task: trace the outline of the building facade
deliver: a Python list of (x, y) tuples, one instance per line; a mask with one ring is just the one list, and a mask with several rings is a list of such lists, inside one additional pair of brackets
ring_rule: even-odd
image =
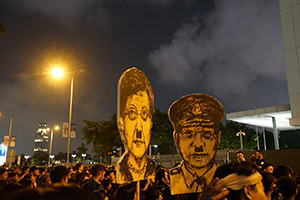
[(45, 152), (49, 151), (48, 150), (50, 128), (49, 129), (46, 123), (39, 123), (38, 128), (36, 132), (35, 145), (34, 152), (40, 151)]

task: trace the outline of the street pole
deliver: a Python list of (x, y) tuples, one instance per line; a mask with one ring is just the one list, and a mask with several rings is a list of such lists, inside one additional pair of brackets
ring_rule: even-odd
[(152, 146), (156, 148), (157, 148), (157, 145), (149, 145), (149, 157), (151, 160), (152, 152), (152, 148), (151, 150)]
[(240, 139), (241, 149), (243, 149), (243, 145), (242, 136), (240, 133)]
[(52, 150), (53, 134), (53, 130), (52, 128), (51, 133), (50, 146), (49, 153), (48, 166), (50, 166), (50, 159), (52, 158), (50, 158)]
[(240, 139), (241, 149), (243, 149), (243, 143), (242, 136), (247, 134), (245, 134), (245, 133), (240, 130), (236, 135), (236, 136), (240, 136)]
[(67, 156), (67, 166), (69, 166), (69, 158), (70, 142), (71, 126), (72, 112), (73, 96), (73, 78), (72, 76), (71, 83), (71, 88), (70, 101), (70, 105), (69, 120), (68, 135), (68, 141)]
[(82, 154), (83, 160), (83, 166), (85, 164), (85, 160), (86, 154)]
[[(8, 154), (10, 147), (11, 136), (12, 128), (13, 119), (13, 115), (11, 115), (10, 125), (9, 134), (9, 140), (7, 150), (7, 156), (6, 161), (8, 157)], [(12, 163), (10, 161), (9, 167), (11, 167)]]

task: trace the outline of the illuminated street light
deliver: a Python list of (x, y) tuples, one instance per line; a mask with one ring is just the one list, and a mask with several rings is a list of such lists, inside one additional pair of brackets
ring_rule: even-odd
[(53, 133), (54, 129), (57, 130), (60, 128), (57, 126), (55, 126), (51, 131), (51, 135), (50, 144), (49, 153), (48, 166), (50, 166), (50, 159), (52, 151), (53, 136)]
[[(7, 152), (6, 161), (7, 163), (8, 153), (10, 148), (11, 134), (12, 130), (13, 116), (12, 114), (8, 114), (0, 113), (0, 115), (7, 115), (11, 116), (10, 124), (9, 135), (8, 141)], [(11, 167), (11, 163), (12, 164), (10, 161), (9, 167)]]
[(152, 147), (157, 148), (159, 146), (155, 145), (149, 145), (149, 157), (151, 160), (151, 153)]
[(24, 157), (27, 161), (30, 156), (26, 155)]
[[(72, 112), (73, 96), (73, 76), (71, 79), (71, 87), (70, 100), (69, 117), (68, 134), (68, 138), (67, 155), (67, 167), (69, 164), (69, 159), (70, 151), (69, 153), (70, 147), (70, 140), (71, 128)], [(53, 69), (52, 74), (53, 76), (59, 78), (57, 77), (61, 77), (63, 74), (62, 70), (58, 68), (54, 68), (56, 69)]]
[(240, 130), (236, 135), (236, 136), (240, 136), (240, 139), (241, 149), (243, 149), (243, 143), (242, 136), (245, 136), (246, 134)]
[(73, 157), (73, 165), (74, 163), (74, 159), (76, 156), (76, 154), (72, 154), (71, 156)]
[(58, 78), (62, 76), (63, 75), (63, 71), (61, 69), (57, 68), (56, 68), (52, 70), (52, 73), (54, 77)]
[[(49, 159), (51, 158), (51, 163), (53, 163), (53, 159), (55, 156), (56, 155), (51, 155), (50, 154)], [(50, 165), (51, 164), (47, 165), (50, 166)]]
[(83, 159), (83, 163), (84, 165), (85, 161), (86, 154), (82, 154)]

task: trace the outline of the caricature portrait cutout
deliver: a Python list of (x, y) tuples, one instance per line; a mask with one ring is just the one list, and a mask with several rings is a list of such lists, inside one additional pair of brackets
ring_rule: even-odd
[(148, 178), (155, 178), (155, 163), (147, 157), (147, 151), (150, 141), (152, 122), (152, 116), (154, 112), (154, 95), (149, 81), (143, 72), (133, 67), (125, 71), (120, 78), (118, 84), (118, 106), (117, 115), (118, 127), (125, 150), (125, 151), (117, 163), (117, 183), (123, 183), (141, 180)]
[(203, 175), (207, 178), (208, 184), (212, 179), (217, 166), (215, 163), (215, 155), (220, 142), (220, 135), (219, 126), (225, 112), (223, 107), (218, 100), (205, 94), (198, 93), (196, 94), (191, 94), (183, 97), (173, 103), (169, 109), (168, 115), (174, 129), (173, 135), (177, 149), (183, 161), (181, 163), (178, 167), (170, 169), (170, 185), (172, 194), (197, 193), (201, 193), (203, 189)]

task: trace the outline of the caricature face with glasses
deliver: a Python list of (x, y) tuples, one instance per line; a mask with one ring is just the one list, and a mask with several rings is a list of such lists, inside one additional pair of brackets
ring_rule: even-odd
[(128, 97), (127, 100), (124, 115), (120, 121), (124, 128), (124, 134), (127, 145), (129, 152), (133, 154), (137, 158), (142, 158), (146, 153), (146, 151), (150, 142), (151, 130), (152, 124), (152, 120), (150, 116), (150, 103), (148, 95), (146, 91), (140, 91)]

